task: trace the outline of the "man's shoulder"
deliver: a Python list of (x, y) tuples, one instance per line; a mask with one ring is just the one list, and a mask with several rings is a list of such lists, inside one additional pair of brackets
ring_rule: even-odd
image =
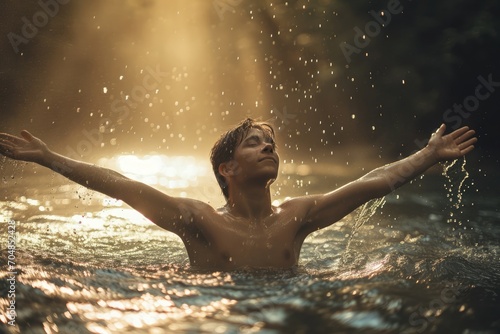
[(215, 209), (209, 204), (203, 201), (195, 199), (189, 198), (177, 198), (177, 204), (180, 211), (186, 213), (190, 212), (190, 215), (194, 215), (205, 216), (210, 214), (215, 215), (219, 214), (219, 211)]
[(297, 213), (301, 212), (304, 214), (309, 210), (314, 203), (315, 201), (314, 196), (301, 196), (297, 197), (291, 198), (286, 198), (278, 207), (280, 210), (285, 211), (292, 211)]
[(279, 205), (284, 207), (291, 206), (295, 206), (299, 205), (300, 206), (305, 205), (309, 205), (315, 201), (316, 195), (305, 195), (307, 196), (289, 197), (285, 198), (281, 204)]

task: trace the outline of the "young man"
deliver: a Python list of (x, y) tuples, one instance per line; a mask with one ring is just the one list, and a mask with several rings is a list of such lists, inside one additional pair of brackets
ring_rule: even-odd
[(432, 135), (426, 147), (404, 159), (373, 170), (362, 177), (340, 188), (326, 194), (305, 196), (291, 199), (278, 206), (272, 206), (269, 186), (278, 176), (279, 158), (275, 148), (274, 131), (270, 125), (247, 119), (221, 137), (212, 150), (211, 159), (216, 177), (227, 201), (226, 206), (217, 210), (202, 202), (191, 199), (172, 197), (147, 185), (130, 179), (111, 170), (64, 157), (48, 149), (46, 144), (26, 131), (21, 132), (22, 138), (6, 134), (0, 134), (0, 153), (13, 159), (34, 162), (51, 169), (84, 186), (114, 198), (122, 200), (159, 226), (178, 235), (184, 243), (192, 266), (212, 270), (232, 270), (242, 268), (289, 268), (297, 265), (302, 244), (309, 233), (333, 224), (367, 201), (385, 195), (419, 175), (438, 162), (458, 158), (470, 152), (475, 142), (474, 131), (464, 127), (446, 135), (444, 124)]

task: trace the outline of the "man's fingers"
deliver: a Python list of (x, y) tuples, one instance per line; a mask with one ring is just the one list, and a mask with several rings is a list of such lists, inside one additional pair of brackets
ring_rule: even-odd
[(477, 138), (472, 138), (458, 145), (458, 147), (461, 151), (468, 148), (468, 147), (473, 145), (473, 144), (477, 142)]
[(5, 141), (7, 140), (0, 139), (0, 148), (11, 150), (15, 147), (14, 146), (10, 141)]
[(8, 141), (6, 141), (0, 140), (0, 147), (3, 147), (9, 149), (13, 149), (16, 145)]
[(24, 139), (20, 138), (19, 137), (4, 133), (0, 133), (0, 141), (5, 142), (11, 143), (17, 145), (21, 145), (26, 143), (26, 141)]
[(454, 139), (458, 138), (459, 137), (468, 131), (469, 131), (469, 127), (465, 126), (463, 127), (458, 129), (451, 133), (450, 132), (450, 136)]
[(34, 138), (34, 137), (31, 133), (26, 130), (22, 130), (21, 133), (22, 137), (28, 141), (32, 141)]
[(468, 147), (462, 150), (461, 149), (461, 154), (464, 155), (465, 155), (471, 152), (474, 148), (474, 146), (472, 145)]
[(446, 129), (446, 125), (444, 123), (436, 130), (435, 134), (441, 136), (443, 135)]
[(468, 131), (462, 134), (462, 135), (455, 139), (455, 142), (460, 143), (465, 141), (474, 136), (475, 132), (474, 130), (468, 130)]

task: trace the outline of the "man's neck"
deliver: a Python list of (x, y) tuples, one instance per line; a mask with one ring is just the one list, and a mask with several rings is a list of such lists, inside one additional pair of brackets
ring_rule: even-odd
[(230, 191), (229, 198), (226, 206), (229, 213), (236, 216), (252, 220), (259, 221), (267, 217), (273, 213), (269, 187), (245, 187), (243, 188), (235, 189), (235, 192)]

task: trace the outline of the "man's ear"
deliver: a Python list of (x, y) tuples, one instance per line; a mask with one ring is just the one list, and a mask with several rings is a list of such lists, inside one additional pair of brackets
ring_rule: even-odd
[(221, 175), (225, 177), (227, 177), (233, 175), (229, 164), (227, 163), (221, 163), (219, 166), (218, 170)]
[(240, 171), (241, 169), (238, 163), (234, 160), (232, 160), (227, 162), (219, 164), (219, 173), (225, 177), (237, 175)]

